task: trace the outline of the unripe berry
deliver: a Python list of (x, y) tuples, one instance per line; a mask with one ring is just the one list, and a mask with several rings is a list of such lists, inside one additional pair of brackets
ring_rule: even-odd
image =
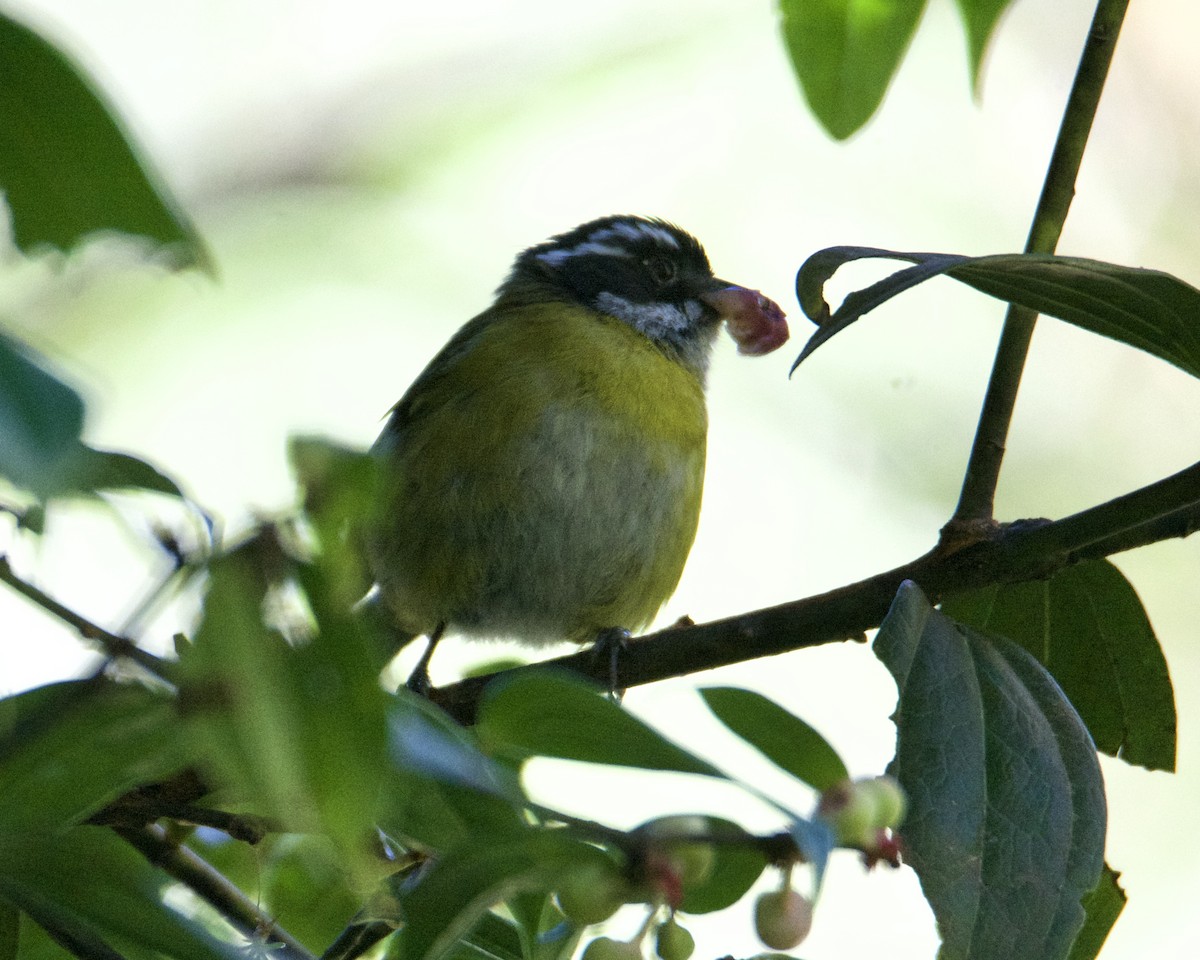
[(644, 960), (640, 944), (617, 940), (607, 937), (600, 937), (593, 940), (583, 952), (581, 960)]
[(755, 930), (761, 941), (772, 950), (789, 950), (803, 941), (809, 932), (812, 921), (812, 904), (804, 897), (790, 888), (761, 894), (755, 905)]
[(612, 916), (627, 900), (630, 894), (629, 885), (614, 867), (596, 862), (589, 862), (563, 877), (556, 892), (559, 905), (565, 915), (576, 924), (583, 926), (602, 922)]
[(678, 923), (673, 916), (658, 926), (656, 937), (656, 953), (663, 960), (689, 960), (695, 948), (694, 939), (690, 933)]
[(863, 789), (863, 782), (846, 780), (841, 782), (826, 790), (821, 797), (819, 812), (833, 828), (838, 844), (846, 846), (864, 846), (870, 843), (876, 832), (878, 811), (875, 797), (870, 789)]
[(882, 828), (895, 828), (902, 822), (907, 811), (907, 796), (897, 781), (889, 776), (881, 776), (860, 782), (858, 786), (870, 794), (875, 808), (875, 826)]

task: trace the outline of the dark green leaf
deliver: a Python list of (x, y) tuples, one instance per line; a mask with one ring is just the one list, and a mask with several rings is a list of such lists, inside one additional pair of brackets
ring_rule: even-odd
[(847, 138), (865, 124), (878, 108), (914, 33), (926, 0), (892, 0), (886, 4), (873, 0), (780, 0), (781, 26), (787, 51), (808, 103), (820, 123), (837, 139)]
[(105, 490), (119, 490), (140, 489), (182, 498), (183, 494), (178, 485), (147, 462), (127, 454), (111, 451), (98, 450), (81, 444), (74, 453), (70, 472), (66, 482), (69, 492), (81, 492), (88, 493)]
[(989, 41), (1001, 15), (1010, 4), (1012, 0), (956, 0), (963, 21), (968, 43), (972, 81), (977, 92), (981, 81), (983, 60)]
[(83, 826), (53, 837), (28, 833), (0, 834), (0, 896), (11, 902), (48, 930), (66, 934), (78, 941), (109, 941), (120, 951), (128, 945), (182, 960), (235, 960), (241, 955), (233, 945), (216, 940), (198, 921), (162, 901), (162, 894), (167, 878), (106, 828)]
[[(723, 910), (739, 900), (757, 880), (768, 864), (761, 850), (753, 843), (722, 842), (713, 845), (715, 856), (712, 872), (707, 879), (686, 889), (680, 908), (684, 913), (701, 914)], [(738, 824), (715, 817), (705, 817), (710, 832), (732, 838), (743, 836), (750, 839)]]
[[(817, 252), (802, 265), (797, 276), (797, 295), (807, 316), (819, 324), (792, 369), (821, 345), (867, 312), (915, 284), (943, 273), (991, 296), (1067, 321), (1084, 329), (1123, 342), (1172, 363), (1193, 376), (1200, 377), (1200, 290), (1166, 273), (1077, 258), (1035, 254), (998, 255), (974, 258), (947, 254), (908, 253), (860, 247), (836, 247)], [(917, 264), (848, 296), (831, 316), (823, 294), (824, 283), (843, 263), (864, 258), (897, 259)]]
[(0, 473), (18, 486), (40, 493), (57, 486), (78, 445), (84, 417), (84, 403), (79, 394), (45, 369), (40, 360), (22, 345), (0, 334)]
[(903, 829), (904, 848), (938, 920), (944, 960), (1064, 960), (1084, 919), (1080, 899), (1096, 885), (1102, 866), (1106, 813), (1102, 782), (1094, 748), (1082, 722), (1045, 670), (1025, 650), (1000, 638), (989, 639), (933, 610), (915, 584), (903, 584), (875, 640), (875, 651), (898, 683), (897, 754), (892, 768), (909, 796), (911, 807)]
[[(526, 954), (524, 943), (535, 946), (537, 937), (541, 932), (540, 926), (526, 942), (517, 924), (490, 912), (483, 915), (469, 936), (470, 945), (495, 960), (523, 960), (528, 957), (532, 959), (532, 953)], [(537, 911), (539, 920), (551, 899), (544, 893), (530, 892), (513, 897), (509, 910), (516, 915), (521, 908), (512, 904), (523, 904), (532, 910), (536, 906), (542, 908)], [(548, 955), (541, 960), (552, 960)], [(569, 956), (561, 959), (569, 960)]]
[(20, 930), (21, 915), (20, 911), (7, 902), (0, 900), (0, 960), (13, 960), (17, 957), (20, 940)]
[(1173, 690), (1164, 656), (1136, 591), (1117, 568), (1107, 560), (1093, 560), (1067, 568), (1047, 580), (990, 587), (946, 599), (942, 610), (956, 620), (1020, 643), (1051, 672), (1082, 717), (1100, 751), (1151, 769), (1174, 770), (1176, 747), (1176, 719)]
[(0, 829), (44, 832), (64, 829), (80, 822), (131, 788), (165, 778), (187, 765), (190, 758), (180, 741), (183, 733), (171, 700), (137, 685), (120, 685), (104, 680), (66, 682), (38, 688), (0, 702)]
[(532, 831), (522, 838), (494, 844), (473, 844), (461, 847), (434, 861), (401, 891), (401, 906), (407, 922), (389, 946), (388, 956), (412, 960), (437, 960), (451, 951), (457, 941), (466, 936), (489, 909), (522, 890), (547, 890), (591, 848), (557, 831)]
[(0, 186), (11, 210), (14, 236), (19, 247), (27, 252), (45, 244), (67, 251), (87, 235), (99, 231), (114, 231), (141, 236), (168, 247), (181, 266), (203, 265), (207, 259), (198, 236), (139, 156), (118, 121), (82, 73), (65, 55), (24, 26), (0, 14), (0, 91)]
[(724, 778), (722, 773), (710, 764), (677, 746), (590, 685), (572, 677), (538, 670), (489, 685), (482, 701), (476, 728), (482, 742), (495, 749), (525, 756), (539, 755), (595, 763), (698, 774)]
[(822, 791), (849, 776), (844, 763), (830, 744), (807, 723), (764, 696), (753, 691), (728, 687), (708, 687), (699, 691), (708, 706), (722, 723), (778, 766), (818, 791)]
[(1099, 883), (1096, 888), (1083, 899), (1083, 905), (1087, 915), (1084, 925), (1076, 939), (1068, 960), (1093, 960), (1099, 953), (1108, 935), (1123, 909), (1126, 902), (1126, 894), (1119, 884), (1119, 874), (1106, 864)]

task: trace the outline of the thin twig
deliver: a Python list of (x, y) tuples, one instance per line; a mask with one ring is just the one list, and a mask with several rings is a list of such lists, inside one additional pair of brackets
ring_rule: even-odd
[(0, 581), (6, 584), (16, 592), (75, 630), (85, 639), (97, 643), (108, 657), (129, 659), (157, 677), (169, 683), (173, 681), (171, 664), (139, 647), (132, 640), (112, 633), (51, 597), (39, 588), (18, 576), (13, 570), (6, 556), (0, 554)]
[[(1077, 176), (1129, 0), (1099, 0), (1065, 111), (1025, 248), (1028, 253), (1054, 253), (1074, 194)], [(992, 520), (995, 493), (1016, 398), (1037, 315), (1033, 311), (1013, 305), (1009, 308), (996, 354), (958, 504), (953, 518), (942, 534), (948, 542), (969, 537), (970, 531)]]
[(116, 832), (136, 849), (151, 863), (188, 888), (216, 909), (236, 929), (247, 938), (279, 945), (278, 956), (283, 960), (313, 960), (312, 954), (297, 940), (268, 916), (236, 886), (190, 849), (171, 842), (163, 828), (154, 825), (138, 829), (116, 828)]

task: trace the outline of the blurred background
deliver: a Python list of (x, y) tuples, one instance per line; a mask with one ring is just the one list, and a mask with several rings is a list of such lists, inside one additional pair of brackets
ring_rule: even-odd
[[(702, 238), (718, 274), (764, 291), (792, 314), (795, 345), (763, 359), (742, 359), (723, 341), (712, 371), (710, 461), (701, 530), (681, 587), (662, 617), (706, 620), (826, 590), (912, 558), (927, 549), (954, 507), (1003, 308), (945, 279), (914, 290), (824, 347), (789, 380), (786, 372), (808, 331), (791, 292), (796, 267), (815, 249), (841, 243), (977, 254), (1020, 250), (1093, 5), (1085, 0), (1017, 0), (994, 40), (979, 99), (970, 94), (965, 45), (952, 3), (933, 0), (879, 117), (847, 143), (831, 143), (807, 113), (766, 0), (622, 0), (580, 5), (538, 0), (379, 3), (372, 0), (106, 0), (10, 0), (4, 10), (43, 32), (94, 76), (209, 245), (217, 275), (172, 274), (147, 262), (129, 242), (100, 241), (69, 257), (7, 258), (0, 268), (0, 316), (16, 333), (53, 356), (90, 400), (88, 441), (141, 454), (175, 477), (233, 533), (255, 515), (287, 507), (294, 496), (284, 454), (288, 434), (315, 432), (367, 446), (389, 407), (454, 329), (488, 303), (516, 251), (591, 217), (622, 211), (668, 217)], [(1052, 321), (1040, 322), (1000, 485), (999, 517), (1064, 516), (1191, 464), (1200, 449), (1200, 385), (1164, 363)], [(1200, 11), (1191, 0), (1142, 0), (1131, 7), (1060, 252), (1160, 268), (1200, 284), (1200, 77), (1193, 58)], [(1116, 558), (1144, 599), (1171, 665), (1180, 712), (1179, 775), (1153, 774), (1104, 760), (1111, 810), (1108, 857), (1131, 896), (1104, 957), (1194, 958), (1200, 948), (1200, 848), (1193, 829), (1200, 778), (1199, 541), (1162, 544)], [(770, 788), (773, 772), (737, 751), (690, 692), (697, 683), (748, 685), (781, 700), (824, 732), (860, 776), (880, 772), (892, 754), (894, 686), (866, 647), (844, 643), (629, 693), (627, 704), (688, 746)], [(134, 608), (155, 558), (133, 510), (76, 509), (55, 518), (41, 547), (7, 544), (16, 565), (69, 605), (111, 627)], [(848, 853), (836, 858), (803, 957), (933, 957), (937, 937), (911, 871), (865, 872)], [(680, 809), (717, 812), (769, 830), (769, 812), (726, 787), (545, 764), (530, 775), (544, 800), (621, 826)], [(6, 592), (0, 592), (0, 694), (80, 673), (91, 661), (76, 639)], [(703, 956), (758, 952), (746, 915), (735, 911), (692, 922)], [(435, 681), (506, 651), (445, 643)], [(835, 293), (879, 274), (866, 267), (835, 283)], [(175, 626), (164, 620), (148, 632), (163, 647)]]

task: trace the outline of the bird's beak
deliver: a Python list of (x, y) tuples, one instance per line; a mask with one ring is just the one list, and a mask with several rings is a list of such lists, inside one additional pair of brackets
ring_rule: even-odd
[(717, 288), (700, 296), (701, 300), (714, 309), (725, 323), (729, 333), (737, 344), (739, 353), (754, 356), (766, 354), (780, 347), (788, 340), (789, 332), (784, 313), (778, 305), (758, 291), (716, 280)]

